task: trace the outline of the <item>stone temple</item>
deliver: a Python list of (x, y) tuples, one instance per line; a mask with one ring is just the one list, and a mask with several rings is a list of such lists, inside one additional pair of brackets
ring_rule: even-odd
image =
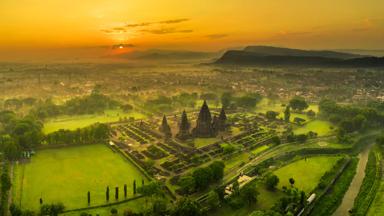
[(192, 130), (192, 133), (194, 137), (200, 137), (205, 138), (210, 137), (214, 137), (216, 134), (215, 130), (213, 126), (212, 117), (208, 106), (205, 100), (204, 102), (199, 113), (198, 118), (196, 123), (196, 127)]

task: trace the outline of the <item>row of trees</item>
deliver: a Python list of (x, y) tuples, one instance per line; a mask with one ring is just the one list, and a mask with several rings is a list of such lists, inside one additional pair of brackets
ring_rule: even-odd
[(62, 129), (59, 130), (46, 135), (45, 135), (43, 143), (50, 145), (68, 145), (85, 144), (100, 143), (104, 143), (108, 140), (110, 131), (110, 127), (105, 124), (98, 123), (84, 128), (80, 128), (74, 131)]

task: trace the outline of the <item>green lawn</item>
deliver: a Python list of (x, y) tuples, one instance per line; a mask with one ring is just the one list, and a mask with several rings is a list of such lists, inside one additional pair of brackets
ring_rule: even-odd
[(87, 206), (87, 192), (91, 191), (91, 205), (96, 205), (105, 204), (105, 191), (107, 186), (110, 186), (110, 196), (112, 202), (114, 199), (114, 188), (118, 186), (120, 189), (120, 200), (123, 199), (123, 187), (126, 183), (128, 187), (128, 195), (132, 197), (132, 182), (136, 179), (139, 186), (144, 177), (137, 168), (118, 153), (114, 153), (111, 149), (104, 145), (87, 145), (89, 146), (71, 147), (38, 151), (36, 155), (32, 157), (31, 162), (23, 164), (16, 165), (15, 170), (13, 197), (15, 203), (20, 205), (24, 209), (29, 209), (36, 210), (39, 206), (39, 200), (42, 196), (44, 203), (61, 202), (69, 209), (79, 208)]
[(249, 156), (251, 155), (247, 152), (243, 152), (239, 154), (237, 154), (228, 159), (223, 160), (225, 164), (225, 171), (227, 171), (232, 168), (237, 167), (238, 167), (243, 163), (245, 163), (249, 161)]
[(319, 136), (329, 135), (332, 131), (331, 127), (333, 126), (330, 122), (321, 120), (314, 120), (302, 126), (295, 129), (294, 130), (293, 132), (296, 134), (304, 134), (310, 132), (308, 131), (312, 131), (318, 133)]
[(256, 148), (251, 151), (253, 154), (257, 154), (263, 151), (268, 149), (270, 147), (267, 145), (264, 145), (260, 146)]
[(196, 148), (200, 148), (205, 146), (208, 145), (212, 144), (220, 140), (219, 138), (195, 138), (194, 141), (194, 145)]
[(98, 122), (102, 123), (118, 121), (121, 118), (128, 117), (126, 118), (133, 117), (136, 119), (144, 118), (145, 115), (134, 111), (130, 112), (124, 112), (121, 110), (108, 110), (103, 114), (86, 115), (68, 116), (62, 116), (46, 121), (44, 124), (43, 132), (48, 133), (56, 131), (60, 129), (64, 129), (75, 130), (75, 129), (85, 127)]
[(318, 156), (316, 157), (312, 157), (305, 159), (300, 160), (287, 165), (273, 172), (279, 177), (280, 181), (278, 187), (278, 188), (282, 188), (282, 186), (289, 186), (289, 178), (294, 178), (295, 182), (295, 186), (302, 190), (303, 190), (307, 193), (313, 190), (317, 186), (318, 182), (325, 172), (331, 169), (334, 165), (341, 157), (339, 156), (328, 156), (330, 157), (322, 156)]

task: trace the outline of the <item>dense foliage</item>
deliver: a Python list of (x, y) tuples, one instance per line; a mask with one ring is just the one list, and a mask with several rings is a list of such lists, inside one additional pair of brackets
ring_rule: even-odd
[[(100, 113), (104, 112), (104, 110), (118, 107), (119, 103), (105, 95), (101, 94), (94, 90), (90, 95), (81, 97), (74, 98), (65, 102), (63, 105), (58, 105), (54, 103), (49, 99), (44, 101), (40, 101), (32, 112), (35, 115), (41, 119), (65, 114), (68, 115), (91, 114)], [(125, 109), (127, 107), (123, 105)]]
[(224, 170), (225, 164), (221, 161), (215, 161), (206, 167), (202, 167), (198, 168), (194, 171), (193, 171), (192, 175), (188, 175), (181, 177), (179, 181), (178, 180), (178, 184), (181, 188), (177, 191), (182, 194), (189, 194), (194, 192), (195, 191), (200, 191), (205, 189), (209, 187), (210, 184), (220, 181), (223, 178), (224, 174)]
[(101, 143), (105, 143), (109, 137), (109, 133), (110, 129), (108, 125), (104, 124), (95, 124), (84, 128), (80, 128), (74, 131), (61, 129), (46, 135), (44, 138), (44, 142), (49, 145), (75, 145), (86, 144)]

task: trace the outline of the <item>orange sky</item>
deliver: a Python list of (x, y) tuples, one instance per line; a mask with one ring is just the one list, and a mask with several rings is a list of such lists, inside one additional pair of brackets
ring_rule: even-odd
[(126, 44), (133, 47), (128, 49), (164, 48), (171, 49), (215, 50), (254, 44), (262, 44), (301, 48), (320, 49), (358, 48), (365, 49), (384, 49), (384, 0), (323, 0), (319, 1), (301, 0), (137, 0), (0, 0), (0, 60), (21, 55), (32, 55), (38, 53), (48, 53), (59, 50), (67, 53), (76, 52), (98, 48), (109, 47), (115, 44)]

